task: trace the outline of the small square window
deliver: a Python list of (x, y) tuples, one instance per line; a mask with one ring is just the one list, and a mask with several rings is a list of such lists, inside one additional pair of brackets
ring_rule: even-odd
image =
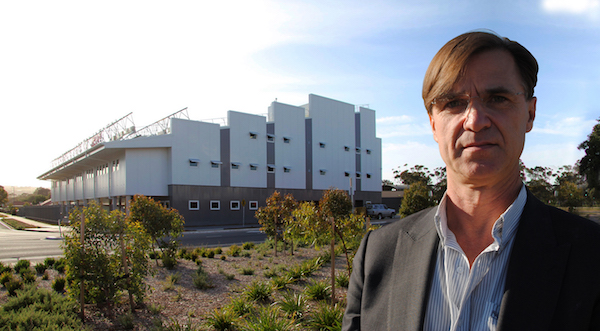
[(361, 178), (361, 173), (359, 172), (356, 173), (356, 178)]
[(210, 210), (220, 210), (220, 201), (218, 200), (211, 200), (210, 203)]
[(326, 169), (320, 169), (319, 171), (320, 175), (325, 175), (327, 171)]
[(286, 143), (290, 143), (290, 138), (288, 137), (283, 137), (283, 142)]
[(276, 135), (271, 134), (267, 134), (267, 141), (270, 142), (274, 142), (275, 136)]
[(284, 172), (285, 173), (289, 173), (291, 171), (291, 167), (284, 166), (283, 168)]
[(189, 200), (188, 203), (189, 210), (199, 210), (199, 201), (197, 200)]
[(370, 155), (371, 154), (371, 150), (370, 149), (366, 149), (366, 154)]
[(320, 148), (325, 148), (326, 144), (324, 142), (320, 142), (319, 145)]
[(256, 132), (249, 132), (250, 138), (251, 139), (257, 139), (258, 133)]
[(232, 162), (231, 165), (231, 169), (239, 169), (240, 165), (240, 163), (234, 162)]
[(257, 210), (258, 208), (258, 201), (249, 201), (249, 210)]
[(258, 164), (250, 164), (250, 170), (257, 170), (258, 166)]
[(369, 173), (367, 173), (366, 176), (367, 178), (371, 178), (372, 175)]
[(267, 165), (267, 172), (270, 173), (274, 173), (275, 171), (275, 165)]
[(190, 166), (194, 166), (197, 167), (200, 161), (199, 159), (191, 158), (190, 157), (189, 162)]
[(361, 148), (357, 147), (356, 148), (356, 153), (359, 154), (361, 153)]
[(348, 146), (344, 146), (344, 150), (346, 151), (350, 151), (350, 147)]
[(240, 201), (230, 201), (230, 210), (240, 210)]
[(214, 168), (219, 168), (219, 166), (223, 163), (219, 161), (212, 160), (211, 163), (211, 167)]
[(348, 172), (344, 172), (345, 177), (350, 177), (350, 173)]

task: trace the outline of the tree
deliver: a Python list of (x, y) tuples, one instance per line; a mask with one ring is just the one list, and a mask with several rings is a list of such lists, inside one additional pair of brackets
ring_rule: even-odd
[(573, 212), (575, 206), (576, 207), (581, 206), (584, 199), (583, 190), (577, 187), (576, 183), (570, 182), (565, 182), (558, 187), (558, 198), (560, 205), (564, 207), (568, 207), (569, 212)]
[(447, 176), (446, 167), (439, 167), (434, 169), (433, 175), (436, 179), (436, 183), (432, 186), (432, 197), (435, 202), (439, 203), (447, 189)]
[(267, 234), (270, 238), (275, 238), (275, 256), (277, 253), (277, 246), (278, 236), (282, 229), (283, 225), (287, 224), (291, 224), (292, 213), (298, 204), (291, 194), (287, 194), (283, 199), (278, 191), (274, 191), (272, 195), (266, 200), (266, 206), (258, 209), (255, 215), (261, 225), (261, 230)]
[(430, 195), (431, 192), (427, 185), (421, 181), (412, 184), (409, 189), (404, 192), (404, 196), (399, 212), (401, 217), (405, 217), (409, 215), (419, 211), (435, 205), (435, 203)]
[(45, 196), (47, 201), (51, 196), (51, 190), (47, 188), (41, 187), (37, 187), (33, 194), (34, 195), (38, 195)]
[(585, 156), (578, 162), (579, 166), (579, 174), (585, 178), (589, 190), (593, 189), (594, 197), (600, 199), (600, 117), (597, 124), (593, 127), (592, 132), (588, 135), (588, 139), (581, 143), (577, 148), (585, 151)]
[(537, 166), (533, 168), (524, 167), (525, 179), (525, 183), (528, 188), (532, 194), (542, 201), (546, 203), (553, 203), (554, 199), (554, 188), (551, 183), (557, 176), (557, 173), (554, 173), (550, 167), (544, 167)]
[(151, 237), (153, 241), (161, 251), (162, 255), (166, 254), (170, 257), (174, 256), (177, 247), (184, 228), (184, 218), (174, 209), (169, 209), (152, 199), (142, 195), (135, 195), (131, 205), (129, 218), (134, 222), (139, 222), (143, 227), (146, 233)]
[(6, 190), (5, 190), (3, 186), (0, 186), (0, 205), (3, 205), (8, 202), (8, 194)]
[[(135, 296), (138, 303), (142, 302), (145, 292), (144, 278), (148, 272), (148, 260), (147, 253), (150, 247), (150, 239), (143, 229), (140, 223), (127, 218), (123, 212), (116, 210), (109, 213), (93, 200), (87, 207), (73, 209), (69, 216), (73, 229), (65, 234), (63, 245), (67, 266), (66, 271), (69, 282), (69, 293), (75, 298), (79, 298), (81, 281), (85, 287), (85, 301), (103, 305), (114, 304), (120, 291), (128, 290), (131, 296)], [(84, 233), (82, 241), (81, 226), (81, 219), (82, 213), (84, 218)]]
[(432, 180), (431, 181), (432, 174), (426, 166), (420, 165), (416, 165), (409, 169), (402, 170), (402, 168), (407, 166), (407, 163), (404, 166), (397, 169), (393, 170), (395, 177), (393, 178), (401, 180), (403, 184), (410, 185), (417, 182), (422, 182), (426, 185), (430, 185)]

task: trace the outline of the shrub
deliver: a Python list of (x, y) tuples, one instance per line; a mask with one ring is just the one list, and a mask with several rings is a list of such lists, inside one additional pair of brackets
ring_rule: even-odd
[(24, 283), (25, 282), (26, 284), (30, 284), (36, 281), (36, 276), (34, 272), (30, 269), (23, 269), (20, 275)]
[(252, 242), (245, 242), (242, 246), (243, 250), (250, 250), (254, 248), (255, 246), (256, 245)]
[(206, 324), (218, 331), (224, 331), (233, 330), (237, 328), (237, 318), (234, 312), (229, 309), (225, 309), (217, 310), (209, 314), (206, 318)]
[(57, 261), (55, 259), (51, 257), (46, 257), (43, 263), (47, 268), (51, 268), (55, 265), (53, 264)]
[(162, 311), (163, 307), (164, 306), (159, 305), (151, 304), (148, 307), (148, 311), (153, 315), (157, 315)]
[(34, 267), (37, 273), (40, 274), (44, 274), (47, 268), (45, 264), (41, 263), (37, 263)]
[(210, 259), (214, 258), (215, 254), (214, 250), (210, 250), (207, 252), (207, 256), (205, 257), (210, 258), (212, 258)]
[(297, 280), (303, 277), (305, 271), (302, 265), (294, 265), (289, 270), (288, 269), (287, 276), (295, 280)]
[(340, 272), (336, 277), (335, 282), (337, 286), (347, 288), (349, 284), (349, 277), (347, 273), (343, 272)]
[(0, 315), (0, 324), (4, 329), (11, 330), (85, 330), (83, 325), (77, 314), (77, 304), (69, 298), (59, 294), (43, 289), (39, 289), (34, 286), (28, 286), (25, 290), (19, 291), (19, 295), (9, 299), (7, 303), (2, 307), (2, 312)]
[(253, 311), (254, 307), (253, 302), (249, 302), (246, 298), (242, 297), (238, 297), (234, 299), (230, 302), (230, 303), (226, 308), (230, 309), (236, 316), (243, 317), (250, 314)]
[(337, 330), (341, 330), (342, 319), (343, 317), (344, 311), (342, 307), (336, 304), (333, 308), (328, 304), (322, 302), (312, 314), (311, 318), (308, 324), (312, 328), (316, 330), (331, 331)]
[(253, 281), (246, 289), (242, 294), (249, 300), (260, 302), (267, 302), (270, 298), (272, 290), (272, 286), (268, 283)]
[(195, 287), (199, 289), (206, 289), (212, 287), (212, 283), (210, 281), (208, 274), (202, 267), (203, 266), (199, 266), (197, 270), (192, 279)]
[(247, 267), (249, 268), (242, 268), (240, 272), (240, 274), (245, 275), (253, 275), (254, 273), (254, 269)]
[(7, 289), (9, 296), (14, 296), (16, 295), (16, 291), (19, 290), (23, 289), (23, 283), (21, 280), (14, 278), (4, 284), (4, 287)]
[(0, 260), (0, 274), (2, 274), (6, 272), (12, 272), (13, 269), (10, 266), (6, 265), (4, 265)]
[(58, 272), (62, 274), (63, 273), (64, 273), (66, 265), (66, 260), (63, 258), (61, 258), (55, 262), (53, 268)]
[(193, 322), (192, 324), (191, 318), (188, 317), (188, 319), (187, 323), (181, 323), (177, 320), (175, 318), (171, 318), (169, 319), (171, 323), (170, 325), (166, 326), (162, 326), (162, 322), (160, 328), (156, 329), (167, 331), (199, 331), (201, 330), (197, 324), (196, 326)]
[(280, 313), (279, 309), (275, 306), (270, 306), (268, 307), (264, 307), (258, 311), (258, 314), (252, 318), (247, 320), (245, 326), (245, 330), (252, 331), (268, 331), (270, 330), (287, 331), (296, 329), (298, 325), (295, 324), (293, 320), (288, 319), (280, 317)]
[(131, 330), (134, 329), (134, 320), (133, 315), (129, 312), (128, 312), (118, 316), (117, 319), (119, 323), (123, 328), (127, 330)]
[(238, 245), (234, 244), (229, 247), (228, 255), (235, 257), (239, 256), (242, 250)]
[(221, 255), (221, 258), (220, 256), (221, 260), (225, 261), (227, 259), (226, 255)]
[(249, 258), (251, 257), (251, 253), (246, 251), (245, 251), (241, 253), (241, 256), (245, 258)]
[(1, 274), (0, 275), (0, 284), (2, 284), (5, 288), (7, 283), (11, 281), (14, 280), (14, 277), (12, 272), (10, 271), (6, 271)]
[(292, 318), (297, 319), (301, 318), (307, 309), (307, 301), (305, 297), (301, 294), (295, 294), (291, 292), (286, 292), (288, 293), (284, 294), (282, 300), (278, 301), (277, 304), (286, 314), (288, 318)]
[(28, 260), (20, 260), (14, 265), (14, 269), (16, 273), (20, 274), (24, 272), (30, 268), (30, 261)]
[(235, 279), (235, 275), (233, 274), (226, 274), (228, 273), (224, 274), (225, 278), (230, 281)]
[(294, 283), (294, 279), (292, 277), (286, 276), (280, 276), (272, 278), (271, 282), (274, 288), (277, 289), (282, 289), (286, 287), (288, 285)]
[(164, 267), (169, 270), (173, 270), (176, 266), (177, 265), (177, 261), (175, 257), (170, 254), (170, 253), (166, 251), (164, 252), (163, 252), (161, 260), (162, 260), (163, 267)]
[(65, 287), (66, 279), (63, 277), (58, 277), (52, 282), (52, 286), (51, 284), (53, 290), (59, 293), (61, 293), (64, 291)]
[(269, 269), (270, 270), (266, 270), (263, 272), (263, 276), (267, 278), (271, 278), (279, 276), (275, 270)]
[(217, 254), (222, 254), (222, 250), (223, 251), (221, 247), (218, 247), (214, 249), (216, 255)]
[(306, 287), (305, 292), (308, 298), (312, 300), (325, 300), (331, 297), (331, 289), (329, 285), (328, 286), (326, 282), (323, 281), (319, 282), (313, 282)]

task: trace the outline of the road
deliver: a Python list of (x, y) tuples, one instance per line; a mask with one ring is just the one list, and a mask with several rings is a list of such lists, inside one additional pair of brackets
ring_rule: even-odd
[[(59, 257), (63, 255), (61, 246), (62, 242), (58, 228), (54, 227), (55, 232), (50, 230), (28, 231), (10, 230), (0, 226), (0, 262), (12, 264), (21, 259), (26, 259), (33, 263), (41, 262), (47, 257)], [(239, 244), (250, 241), (253, 242), (261, 242), (266, 239), (266, 235), (257, 228), (246, 228), (244, 229), (218, 229), (186, 231), (181, 241), (183, 246), (201, 246), (214, 247), (219, 246), (226, 247), (232, 244)]]

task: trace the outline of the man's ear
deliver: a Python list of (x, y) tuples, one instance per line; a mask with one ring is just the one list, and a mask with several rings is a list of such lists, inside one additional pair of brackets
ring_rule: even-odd
[(436, 134), (435, 123), (434, 119), (432, 115), (432, 113), (428, 113), (430, 124), (433, 135), (434, 140), (437, 142)]
[(536, 97), (532, 97), (528, 102), (528, 119), (526, 128), (526, 132), (530, 132), (532, 130), (535, 117), (536, 109), (537, 98)]

